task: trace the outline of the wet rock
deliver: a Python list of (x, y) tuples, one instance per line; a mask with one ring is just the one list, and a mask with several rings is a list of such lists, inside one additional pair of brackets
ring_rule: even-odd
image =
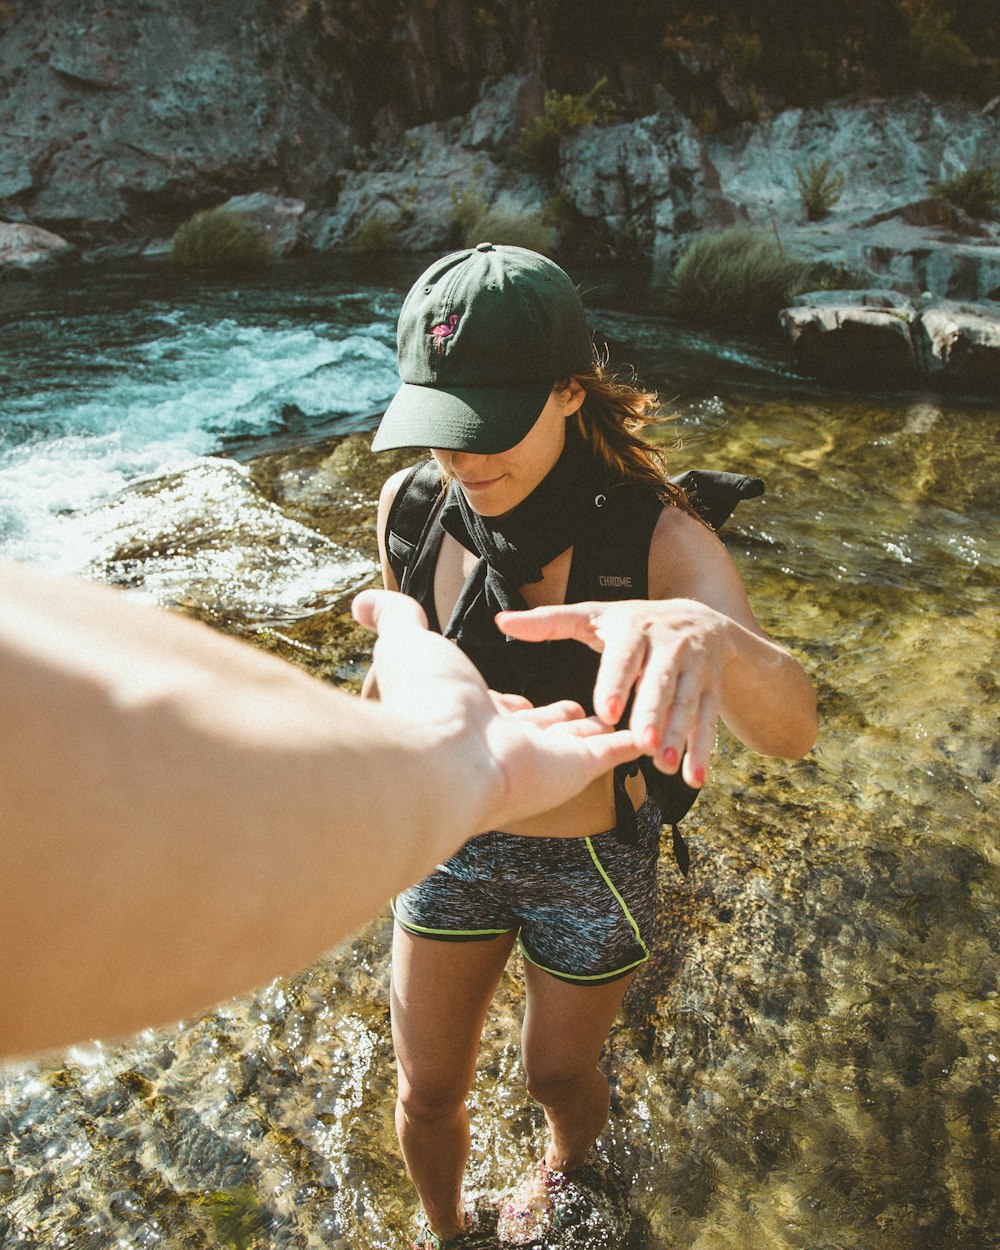
[(718, 175), (691, 121), (664, 94), (659, 112), (634, 122), (605, 128), (587, 127), (565, 139), (561, 146), (561, 190), (584, 219), (599, 220), (612, 239), (632, 238), (639, 252), (653, 257), (654, 268), (661, 266), (678, 235), (734, 224), (741, 212), (721, 191)]
[(918, 358), (925, 373), (932, 378), (940, 375), (988, 392), (1000, 393), (1000, 309), (991, 310), (982, 306), (942, 303), (923, 310), (915, 323), (913, 335)]
[(890, 291), (814, 292), (798, 297), (794, 305), (780, 314), (796, 365), (808, 373), (842, 382), (880, 383), (890, 381), (914, 382), (922, 379), (986, 394), (1000, 393), (1000, 306), (931, 301), (912, 302)]
[(177, 474), (140, 483), (89, 516), (84, 526), (101, 537), (91, 568), (106, 581), (142, 591), (164, 606), (178, 606), (197, 616), (231, 628), (295, 621), (336, 604), (343, 595), (374, 574), (374, 561), (287, 517), (258, 491), (246, 469), (225, 459), (207, 459)]
[(0, 275), (51, 269), (76, 256), (77, 250), (71, 243), (55, 234), (36, 226), (0, 222)]
[(229, 198), (221, 207), (247, 218), (267, 240), (272, 257), (280, 258), (288, 255), (299, 243), (303, 216), (306, 206), (304, 201), (257, 192), (252, 194)]
[(918, 365), (910, 328), (913, 307), (906, 301), (894, 302), (888, 295), (884, 300), (868, 297), (853, 301), (850, 293), (836, 292), (826, 299), (807, 302), (808, 297), (802, 297), (802, 303), (782, 311), (780, 318), (789, 340), (795, 365), (805, 371), (825, 378), (861, 379), (866, 382), (910, 380), (918, 375)]

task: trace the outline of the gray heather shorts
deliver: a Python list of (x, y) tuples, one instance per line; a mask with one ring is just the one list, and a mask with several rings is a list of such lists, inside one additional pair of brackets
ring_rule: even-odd
[(620, 841), (613, 830), (581, 838), (532, 838), (491, 831), (472, 838), (458, 853), (416, 885), (397, 896), (392, 906), (396, 921), (411, 934), (444, 941), (483, 941), (517, 930), (525, 958), (560, 979), (581, 984), (603, 984), (631, 972), (648, 958), (655, 913), (657, 860), (662, 816), (649, 796), (637, 813), (638, 842), (631, 846)]

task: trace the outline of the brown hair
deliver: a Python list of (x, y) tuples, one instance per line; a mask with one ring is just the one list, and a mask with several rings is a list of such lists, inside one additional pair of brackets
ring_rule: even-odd
[[(595, 360), (590, 369), (572, 377), (585, 390), (585, 399), (573, 418), (578, 434), (596, 457), (622, 479), (650, 484), (665, 503), (676, 506), (697, 517), (683, 489), (669, 481), (663, 452), (640, 437), (640, 430), (662, 415), (658, 395), (635, 384), (624, 381)], [(566, 390), (571, 378), (556, 382), (556, 389)]]

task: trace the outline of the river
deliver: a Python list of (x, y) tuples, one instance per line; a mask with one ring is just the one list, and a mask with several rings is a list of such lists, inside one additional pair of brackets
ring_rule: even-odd
[[(742, 505), (725, 532), (761, 622), (805, 662), (819, 690), (822, 738), (808, 759), (790, 764), (751, 756), (723, 733), (710, 786), (686, 822), (693, 864), (686, 880), (662, 857), (657, 952), (630, 989), (606, 1055), (615, 1107), (602, 1147), (630, 1195), (629, 1250), (994, 1250), (1000, 1242), (1000, 847), (997, 832), (999, 403), (916, 392), (832, 393), (794, 376), (776, 350), (677, 331), (621, 273), (579, 273), (599, 336), (667, 400), (676, 418), (658, 430), (676, 468), (731, 468), (765, 478), (766, 496)], [(375, 570), (371, 526), (379, 481), (402, 460), (371, 457), (366, 442), (395, 384), (394, 315), (420, 262), (402, 259), (288, 266), (235, 284), (143, 266), (0, 289), (0, 553), (60, 572), (101, 578), (240, 634), (355, 690), (369, 644), (350, 624), (345, 606)], [(383, 916), (309, 969), (179, 1026), (116, 1045), (95, 1042), (48, 1061), (0, 1070), (0, 1247), (316, 1247), (364, 1250), (402, 1245), (413, 1202), (392, 1133), (393, 1070), (386, 1011), (388, 920)], [(472, 1189), (492, 1195), (537, 1154), (544, 1126), (526, 1096), (517, 1058), (518, 974), (513, 960), (488, 1023), (473, 1097)]]

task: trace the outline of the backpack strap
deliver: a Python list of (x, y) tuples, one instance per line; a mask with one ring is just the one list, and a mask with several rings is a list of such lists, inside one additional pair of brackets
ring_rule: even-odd
[(433, 459), (417, 462), (408, 472), (398, 488), (387, 518), (385, 541), (387, 556), (398, 585), (402, 590), (408, 568), (436, 509), (444, 495), (439, 467)]

